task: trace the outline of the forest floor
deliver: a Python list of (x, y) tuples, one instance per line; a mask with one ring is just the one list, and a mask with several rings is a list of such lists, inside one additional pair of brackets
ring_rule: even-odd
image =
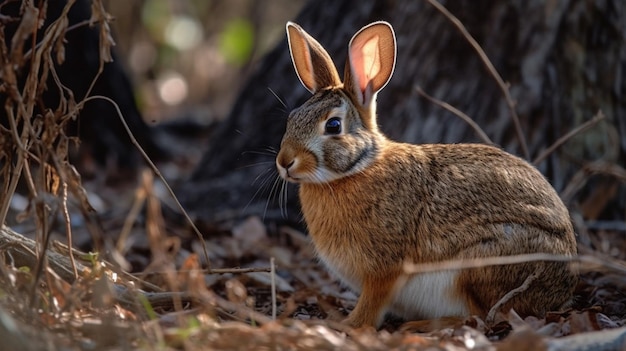
[[(101, 175), (85, 181), (88, 198), (98, 214), (84, 217), (75, 205), (69, 209), (74, 247), (90, 248), (95, 239), (98, 253), (74, 252), (77, 270), (75, 276), (66, 246), (65, 222), (60, 214), (50, 225), (52, 235), (47, 251), (48, 266), (38, 273), (34, 242), (0, 242), (0, 252), (5, 258), (0, 268), (0, 336), (15, 349), (30, 350), (128, 349), (243, 350), (253, 349), (310, 350), (527, 350), (626, 349), (626, 264), (626, 242), (622, 232), (589, 231), (585, 239), (590, 245), (580, 245), (581, 257), (588, 258), (579, 262), (581, 277), (575, 293), (575, 304), (568, 310), (551, 312), (543, 318), (529, 317), (521, 318), (513, 311), (488, 322), (473, 315), (457, 325), (443, 325), (428, 332), (406, 331), (401, 320), (388, 318), (381, 330), (367, 329), (351, 330), (339, 323), (354, 306), (357, 296), (334, 280), (316, 259), (306, 233), (290, 226), (269, 225), (256, 216), (199, 227), (204, 237), (200, 240), (180, 214), (160, 180), (147, 169), (130, 178), (108, 183)], [(158, 165), (173, 185), (185, 179), (197, 157), (187, 153), (187, 159)], [(12, 229), (26, 235), (35, 232), (34, 222), (25, 221), (11, 225)], [(14, 208), (19, 207), (20, 195), (15, 195)], [(210, 273), (208, 269), (205, 251), (210, 261)], [(32, 284), (39, 274), (38, 284)]]

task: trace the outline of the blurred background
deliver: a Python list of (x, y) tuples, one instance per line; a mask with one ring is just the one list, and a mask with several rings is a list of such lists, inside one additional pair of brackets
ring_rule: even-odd
[(113, 25), (118, 56), (131, 78), (139, 107), (147, 123), (156, 123), (183, 115), (203, 123), (207, 123), (224, 117), (228, 112), (236, 95), (257, 62), (284, 37), (285, 22), (294, 18), (304, 4), (305, 0), (280, 0), (266, 1), (244, 0), (221, 1), (203, 0), (161, 0), (127, 1), (109, 0), (104, 2), (105, 7), (115, 19)]

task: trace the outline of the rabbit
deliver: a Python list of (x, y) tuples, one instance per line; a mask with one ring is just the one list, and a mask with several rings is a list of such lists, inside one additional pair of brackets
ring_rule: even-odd
[(346, 285), (360, 294), (355, 307), (344, 322), (351, 327), (380, 327), (387, 312), (409, 320), (424, 320), (451, 317), (484, 316), (505, 294), (521, 286), (534, 271), (538, 274), (529, 286), (503, 304), (500, 311), (505, 312), (512, 308), (521, 315), (543, 316), (547, 311), (565, 308), (571, 304), (577, 277), (566, 262), (532, 262), (408, 275), (403, 272), (404, 262), (421, 263), (534, 253), (574, 256), (577, 252), (575, 235), (568, 211), (554, 189), (538, 170), (522, 159), (493, 146), (478, 144), (432, 144), (416, 145), (392, 141), (382, 134), (377, 126), (376, 95), (390, 80), (395, 67), (396, 49), (395, 35), (390, 23), (379, 21), (363, 27), (350, 39), (343, 83), (327, 51), (297, 24), (288, 21), (286, 28), (291, 57), (299, 80), (313, 95), (307, 102), (291, 111), (276, 159), (277, 172), (284, 180), (298, 184), (301, 208), (308, 232), (321, 262)]

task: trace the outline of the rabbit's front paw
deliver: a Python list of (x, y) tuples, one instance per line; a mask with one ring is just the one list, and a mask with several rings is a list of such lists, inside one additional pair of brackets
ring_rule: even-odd
[(365, 316), (352, 312), (349, 316), (342, 321), (342, 325), (343, 324), (355, 329), (364, 328), (373, 328), (374, 326), (374, 321), (369, 320), (368, 321), (369, 317)]

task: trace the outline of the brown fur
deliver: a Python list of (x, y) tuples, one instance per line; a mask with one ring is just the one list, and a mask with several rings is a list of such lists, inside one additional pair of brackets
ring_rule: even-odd
[[(326, 88), (314, 90), (313, 98), (291, 113), (276, 164), (284, 178), (299, 183), (302, 211), (312, 239), (320, 258), (351, 287), (362, 292), (359, 301), (346, 322), (353, 326), (377, 325), (400, 291), (410, 288), (398, 284), (404, 262), (434, 262), (451, 259), (486, 257), (542, 252), (560, 255), (576, 255), (576, 241), (567, 210), (552, 187), (538, 171), (525, 161), (494, 147), (476, 144), (434, 145), (411, 145), (390, 141), (379, 132), (375, 120), (375, 95), (387, 81), (378, 76), (370, 101), (366, 91), (354, 91), (356, 84), (327, 86), (323, 81), (315, 84)], [(540, 267), (541, 273), (528, 289), (507, 302), (503, 309), (513, 308), (522, 315), (543, 315), (546, 311), (560, 308), (570, 303), (576, 278), (564, 262), (541, 262), (460, 270), (442, 296), (459, 302), (469, 313), (484, 316), (503, 295), (521, 285), (528, 275)], [(343, 130), (340, 135), (324, 135), (324, 123), (334, 114), (341, 118)], [(354, 37), (384, 35), (384, 25), (379, 23), (365, 28)], [(329, 79), (326, 72), (323, 77), (310, 76), (300, 81)], [(352, 72), (347, 67), (345, 81), (353, 81)], [(299, 27), (292, 25), (290, 36), (298, 34)], [(294, 56), (294, 64), (299, 74), (310, 74), (298, 69), (299, 65)], [(390, 47), (380, 47), (378, 51), (388, 52)], [(379, 59), (391, 60), (390, 54)], [(326, 62), (328, 72), (333, 62)]]

